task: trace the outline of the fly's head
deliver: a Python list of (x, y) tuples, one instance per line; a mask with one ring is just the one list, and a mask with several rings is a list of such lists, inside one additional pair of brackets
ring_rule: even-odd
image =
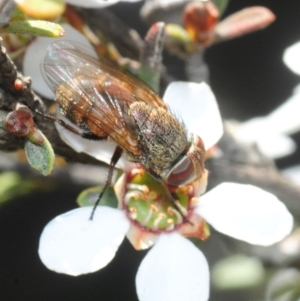
[(180, 186), (188, 184), (200, 178), (204, 171), (205, 149), (204, 144), (201, 138), (195, 135), (193, 135), (191, 139), (191, 144), (187, 150), (179, 159), (175, 161), (171, 168), (162, 177), (165, 182), (169, 185), (174, 186)]

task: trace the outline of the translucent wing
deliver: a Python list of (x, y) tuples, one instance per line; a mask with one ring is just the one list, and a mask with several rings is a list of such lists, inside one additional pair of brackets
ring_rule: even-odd
[(83, 46), (73, 42), (67, 41), (60, 41), (52, 44), (49, 48), (44, 61), (42, 73), (49, 86), (54, 92), (56, 96), (56, 100), (63, 114), (72, 122), (78, 126), (83, 130), (102, 138), (110, 137), (114, 140), (127, 151), (136, 155), (140, 153), (137, 143), (137, 138), (138, 132), (135, 120), (131, 115), (130, 104), (137, 102), (143, 102), (155, 108), (160, 107), (167, 109), (166, 104), (146, 85), (135, 77), (121, 71), (121, 70), (105, 60), (98, 60), (92, 57), (92, 53)]

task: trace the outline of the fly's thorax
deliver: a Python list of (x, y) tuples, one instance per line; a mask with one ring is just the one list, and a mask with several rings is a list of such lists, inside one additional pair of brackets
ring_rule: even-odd
[(172, 164), (187, 148), (189, 144), (185, 127), (171, 112), (162, 107), (154, 107), (142, 101), (136, 101), (129, 106), (130, 113), (137, 126), (138, 138), (138, 142), (142, 151), (142, 158), (140, 158), (141, 163), (148, 169), (150, 169), (159, 174), (162, 171), (169, 168)]
[(196, 135), (192, 136), (190, 145), (186, 152), (181, 155), (173, 164), (172, 167), (163, 174), (162, 175), (163, 180), (167, 182), (169, 185), (176, 186), (180, 186), (185, 185), (194, 181), (200, 178), (204, 170), (205, 148), (202, 139)]

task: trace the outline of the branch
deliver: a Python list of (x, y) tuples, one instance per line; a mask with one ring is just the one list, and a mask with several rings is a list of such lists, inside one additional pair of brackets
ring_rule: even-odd
[[(29, 77), (25, 77), (19, 72), (14, 64), (7, 54), (6, 49), (1, 45), (2, 39), (0, 41), (0, 119), (0, 123), (4, 125), (5, 118), (7, 113), (15, 109), (17, 102), (27, 106), (31, 109), (36, 125), (45, 135), (51, 143), (56, 154), (64, 157), (67, 161), (83, 163), (99, 164), (98, 161), (85, 154), (80, 154), (76, 152), (62, 141), (59, 136), (53, 122), (48, 119), (42, 117), (35, 112), (36, 110), (40, 112), (45, 112), (47, 107), (44, 100), (35, 94), (31, 89), (31, 80)], [(0, 129), (0, 151), (15, 151), (24, 148), (24, 139), (20, 137), (17, 137), (7, 132), (3, 125)], [(15, 85), (16, 80), (23, 82), (23, 88), (19, 90)]]

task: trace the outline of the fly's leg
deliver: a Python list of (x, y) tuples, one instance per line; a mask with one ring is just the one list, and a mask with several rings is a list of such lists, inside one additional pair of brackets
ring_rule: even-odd
[(117, 146), (116, 146), (115, 150), (111, 159), (111, 161), (109, 167), (108, 175), (106, 181), (106, 182), (100, 194), (99, 195), (97, 200), (94, 205), (90, 218), (90, 220), (92, 220), (96, 209), (100, 201), (106, 190), (111, 184), (113, 173), (114, 168), (116, 164), (120, 158), (123, 152), (123, 150), (121, 147)]
[(57, 118), (56, 117), (51, 115), (45, 114), (36, 110), (35, 111), (36, 113), (44, 117), (53, 121), (54, 122), (56, 122), (71, 132), (82, 137), (83, 138), (93, 140), (103, 140), (107, 138), (105, 137), (101, 137), (97, 136), (92, 133), (86, 132), (81, 131), (77, 129), (71, 125), (67, 123), (61, 119)]
[[(107, 189), (111, 184), (113, 173), (114, 168), (116, 164), (120, 158), (123, 152), (122, 148), (118, 146), (116, 146), (111, 161), (109, 165), (109, 169), (107, 177), (105, 184), (94, 205), (90, 218), (90, 220), (92, 220), (96, 209), (104, 194)], [(42, 113), (38, 111), (34, 111), (44, 117), (56, 122), (70, 131), (75, 134), (87, 139), (98, 140), (102, 140), (107, 138), (105, 137), (100, 137), (88, 132), (82, 132), (73, 127), (64, 121), (53, 116)]]
[(162, 184), (164, 188), (168, 198), (172, 205), (179, 213), (183, 219), (183, 221), (189, 223), (190, 225), (194, 225), (193, 224), (184, 214), (180, 208), (177, 204), (174, 198), (170, 192), (167, 186), (163, 181)]

